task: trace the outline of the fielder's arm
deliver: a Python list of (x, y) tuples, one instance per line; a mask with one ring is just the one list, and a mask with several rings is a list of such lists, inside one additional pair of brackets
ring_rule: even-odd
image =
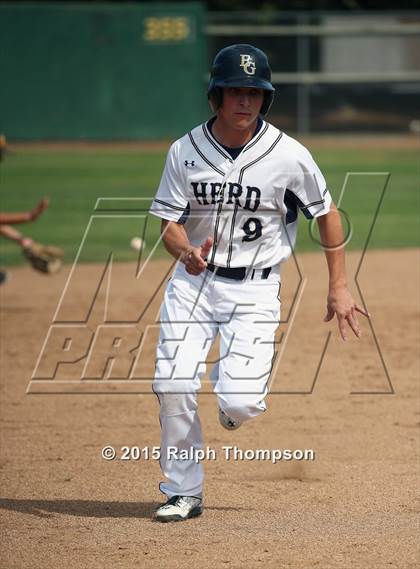
[(31, 245), (34, 241), (30, 238), (26, 237), (10, 225), (0, 224), (0, 236), (4, 237), (17, 243), (21, 246), (24, 247)]
[(324, 321), (329, 322), (336, 315), (341, 336), (345, 341), (347, 338), (347, 323), (357, 337), (361, 337), (361, 332), (356, 313), (358, 312), (368, 317), (370, 315), (363, 308), (357, 305), (347, 287), (347, 281), (345, 264), (344, 239), (340, 215), (334, 203), (333, 203), (328, 214), (318, 217), (317, 220), (322, 244), (323, 244), (327, 262), (329, 274), (329, 290), (327, 300), (327, 311)]
[(212, 245), (212, 238), (208, 237), (200, 247), (193, 247), (189, 241), (183, 225), (172, 221), (168, 221), (163, 219), (161, 225), (161, 231), (162, 239), (167, 250), (171, 255), (185, 264), (187, 273), (194, 275), (198, 275), (206, 269), (207, 265), (206, 259)]
[(48, 198), (44, 197), (32, 210), (24, 212), (18, 212), (12, 213), (0, 212), (0, 225), (13, 225), (17, 224), (24, 223), (36, 220), (47, 208), (49, 204)]

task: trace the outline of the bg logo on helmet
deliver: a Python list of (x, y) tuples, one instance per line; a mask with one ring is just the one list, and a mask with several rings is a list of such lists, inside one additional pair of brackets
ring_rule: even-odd
[(240, 65), (243, 69), (246, 74), (250, 75), (254, 75), (256, 70), (256, 68), (255, 61), (251, 55), (247, 54), (241, 54), (240, 57), (241, 57), (241, 61)]

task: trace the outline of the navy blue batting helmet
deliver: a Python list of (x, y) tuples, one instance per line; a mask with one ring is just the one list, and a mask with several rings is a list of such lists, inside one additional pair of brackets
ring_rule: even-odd
[(223, 98), (223, 88), (228, 87), (249, 87), (264, 89), (264, 98), (260, 113), (266, 115), (273, 101), (275, 89), (271, 83), (271, 71), (267, 57), (263, 51), (249, 44), (236, 44), (224, 48), (215, 56), (211, 70), (211, 75), (208, 90), (208, 96), (216, 109), (221, 106)]

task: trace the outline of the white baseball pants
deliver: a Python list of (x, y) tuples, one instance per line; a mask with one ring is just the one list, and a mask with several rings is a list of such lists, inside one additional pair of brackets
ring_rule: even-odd
[(267, 280), (261, 280), (261, 270), (256, 270), (251, 281), (252, 270), (247, 278), (241, 281), (224, 278), (207, 271), (198, 276), (189, 275), (179, 263), (167, 287), (160, 315), (160, 334), (157, 350), (156, 372), (153, 388), (160, 401), (161, 445), (161, 469), (167, 480), (160, 484), (160, 490), (169, 497), (174, 495), (197, 496), (202, 494), (204, 473), (202, 464), (191, 460), (181, 460), (168, 457), (168, 447), (176, 447), (179, 451), (202, 448), (202, 435), (197, 406), (197, 395), (206, 366), (205, 359), (218, 333), (220, 333), (220, 360), (212, 369), (211, 378), (220, 408), (233, 419), (243, 422), (257, 416), (266, 409), (264, 399), (268, 391), (267, 385), (271, 369), (274, 352), (274, 335), (280, 320), (279, 283), (279, 268), (273, 268)]

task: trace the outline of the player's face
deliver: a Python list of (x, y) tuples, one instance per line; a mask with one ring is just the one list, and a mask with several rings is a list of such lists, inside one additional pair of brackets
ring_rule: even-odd
[(260, 112), (263, 101), (264, 94), (262, 89), (255, 88), (235, 87), (232, 87), (223, 89), (223, 102), (218, 114), (221, 119), (228, 124), (230, 128), (237, 130), (245, 130), (251, 127), (255, 122)]

